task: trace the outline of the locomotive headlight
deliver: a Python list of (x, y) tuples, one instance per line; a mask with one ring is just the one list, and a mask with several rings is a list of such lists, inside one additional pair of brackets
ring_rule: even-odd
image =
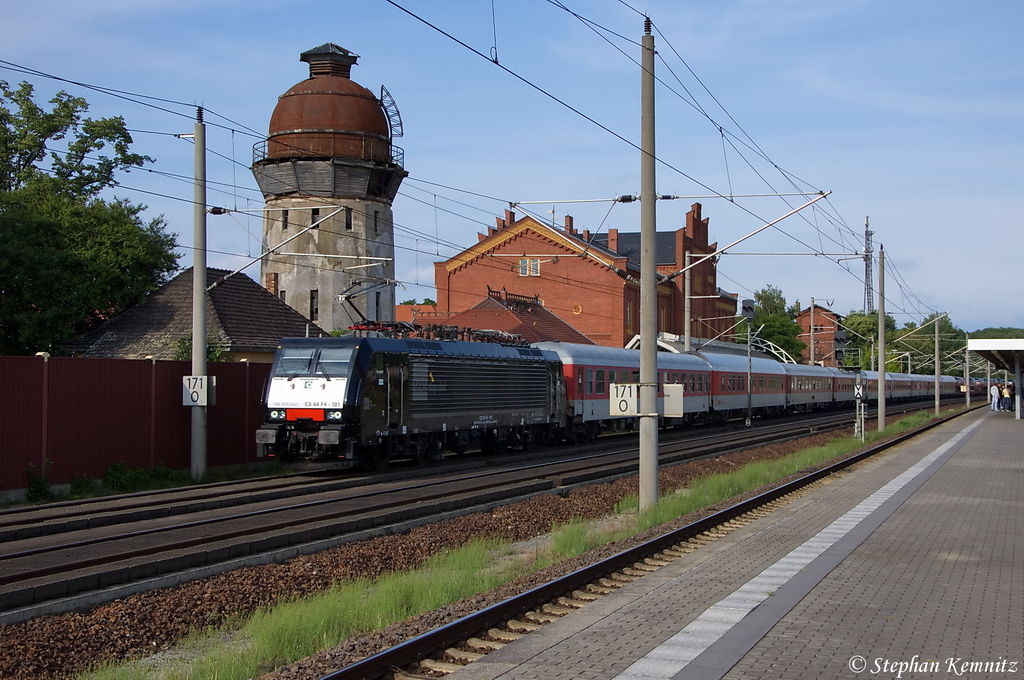
[(269, 413), (269, 418), (272, 420), (283, 420), (286, 416), (286, 412), (283, 410), (271, 410)]
[(330, 420), (341, 420), (342, 416), (342, 411), (327, 411), (327, 418)]

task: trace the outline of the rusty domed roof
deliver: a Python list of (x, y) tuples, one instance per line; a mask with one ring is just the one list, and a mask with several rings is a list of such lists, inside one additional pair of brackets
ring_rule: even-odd
[(310, 63), (310, 77), (295, 85), (280, 97), (270, 121), (267, 154), (268, 159), (349, 157), (382, 162), (390, 162), (390, 133), (388, 119), (379, 101), (372, 92), (351, 80), (347, 75), (358, 56), (333, 44), (329, 43), (302, 54), (300, 58)]

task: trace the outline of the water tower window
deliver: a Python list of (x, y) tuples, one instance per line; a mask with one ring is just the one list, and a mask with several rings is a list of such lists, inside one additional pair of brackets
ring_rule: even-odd
[(282, 289), (282, 290), (279, 291), (279, 298), (281, 302), (286, 303), (286, 291)]
[(379, 211), (375, 210), (373, 216), (373, 221), (374, 233), (377, 234), (379, 233), (379, 228), (378, 224), (379, 218)]
[(352, 214), (352, 209), (348, 207), (344, 208), (345, 216), (345, 228), (347, 231), (351, 231), (353, 227)]
[(281, 221), (282, 231), (288, 230), (289, 214), (289, 210), (283, 210), (281, 216)]
[(319, 311), (318, 290), (310, 290), (309, 316), (310, 320), (314, 321), (318, 320)]
[(315, 223), (320, 217), (320, 208), (311, 208), (311, 225)]

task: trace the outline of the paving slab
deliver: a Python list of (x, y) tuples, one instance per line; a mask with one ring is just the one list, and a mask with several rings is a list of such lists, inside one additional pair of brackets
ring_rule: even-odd
[(856, 467), (829, 484), (448, 676), (452, 680), (581, 678), (637, 680), (680, 678), (830, 678), (1023, 677), (1024, 666), (1024, 431), (1012, 415), (983, 410), (958, 418)]

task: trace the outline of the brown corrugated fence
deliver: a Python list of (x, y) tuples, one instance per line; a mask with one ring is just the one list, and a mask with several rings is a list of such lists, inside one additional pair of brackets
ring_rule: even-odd
[[(27, 487), (29, 469), (44, 470), (50, 484), (69, 483), (74, 476), (100, 478), (107, 467), (120, 461), (133, 468), (160, 465), (174, 469), (190, 468), (190, 408), (182, 405), (182, 376), (191, 374), (190, 362), (108, 359), (17, 357), (0, 356), (0, 492)], [(260, 425), (262, 389), (269, 374), (270, 364), (210, 362), (208, 371), (217, 381), (216, 405), (208, 407), (207, 466), (212, 467), (255, 462), (255, 429)]]

